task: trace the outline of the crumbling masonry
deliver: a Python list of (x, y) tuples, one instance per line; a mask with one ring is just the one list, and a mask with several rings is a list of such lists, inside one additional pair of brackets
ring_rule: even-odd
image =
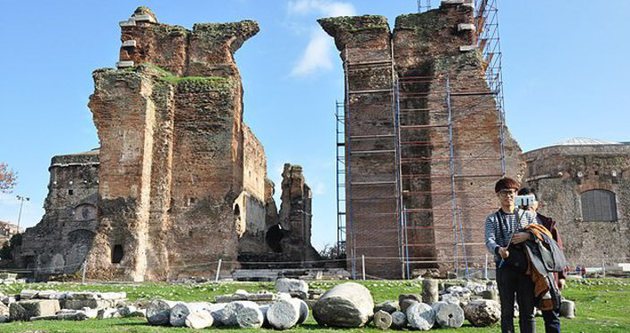
[(524, 154), (528, 169), (526, 183), (535, 190), (542, 203), (540, 212), (554, 219), (564, 241), (564, 253), (572, 269), (576, 265), (592, 267), (615, 267), (619, 263), (627, 262), (630, 257), (630, 183), (630, 143), (603, 142), (583, 140), (574, 140), (557, 145), (537, 149)]
[[(311, 259), (314, 251), (310, 244), (310, 193), (299, 170), (302, 192), (286, 194), (288, 202), (283, 202), (281, 212), (286, 218), (279, 217), (273, 199), (273, 183), (267, 179), (265, 154), (262, 145), (242, 120), (242, 85), (233, 54), (249, 38), (259, 32), (258, 24), (252, 21), (221, 24), (195, 24), (192, 30), (160, 23), (149, 9), (140, 6), (128, 21), (121, 22), (122, 44), (117, 69), (98, 69), (93, 74), (96, 89), (89, 102), (101, 144), (100, 151), (72, 156), (55, 157), (51, 166), (50, 192), (46, 202), (46, 214), (41, 223), (25, 232), (20, 258), (24, 266), (50, 273), (74, 273), (85, 260), (89, 277), (103, 279), (162, 280), (188, 276), (213, 274), (218, 258), (228, 263), (248, 259), (247, 253), (269, 254), (287, 260), (303, 260), (306, 252)], [(284, 233), (268, 238), (267, 231), (277, 229), (280, 224)], [(287, 165), (285, 169), (298, 170), (297, 166)], [(307, 220), (294, 219), (295, 216), (308, 216)]]
[(392, 34), (384, 16), (370, 16), (326, 18), (319, 21), (324, 30), (334, 38), (344, 64), (346, 83), (345, 111), (346, 219), (346, 252), (348, 256), (348, 268), (361, 272), (361, 255), (366, 256), (366, 274), (386, 278), (408, 277), (415, 268), (437, 268), (443, 273), (465, 267), (481, 266), (486, 253), (482, 226), (485, 216), (497, 207), (493, 185), (504, 173), (512, 176), (521, 175), (524, 167), (519, 158), (520, 148), (509, 134), (484, 76), (485, 62), (476, 47), (474, 8), (462, 1), (443, 1), (440, 8), (423, 13), (398, 16)]

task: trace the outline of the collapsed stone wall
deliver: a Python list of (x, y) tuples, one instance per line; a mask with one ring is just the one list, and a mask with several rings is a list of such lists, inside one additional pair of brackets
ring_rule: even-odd
[(19, 229), (18, 231), (18, 226), (8, 222), (4, 221), (0, 221), (0, 246), (2, 246), (8, 243), (12, 237), (13, 236), (20, 233)]
[(42, 219), (35, 227), (27, 229), (22, 235), (22, 244), (16, 257), (16, 262), (19, 267), (37, 270), (42, 274), (55, 274), (72, 273), (80, 269), (91, 246), (97, 226), (97, 191), (99, 179), (98, 174), (99, 155), (97, 149), (89, 152), (78, 154), (56, 156), (52, 158), (50, 168), (50, 178), (48, 186), (49, 191), (44, 204), (45, 214)]
[[(537, 195), (542, 204), (539, 210), (542, 214), (553, 218), (556, 222), (565, 247), (564, 253), (571, 266), (582, 265), (599, 267), (603, 264), (612, 265), (627, 261), (630, 256), (630, 182), (630, 145), (624, 144), (606, 145), (551, 146), (531, 151), (524, 154), (528, 169), (526, 181), (529, 186), (536, 190)], [(581, 194), (591, 190), (606, 190), (615, 194), (617, 221), (591, 221), (583, 217)]]
[[(440, 8), (423, 13), (399, 16), (392, 34), (385, 18), (378, 16), (344, 17), (323, 19), (318, 22), (334, 39), (343, 61), (347, 79), (346, 102), (346, 203), (347, 225), (346, 250), (355, 252), (354, 257), (367, 256), (367, 274), (392, 278), (401, 276), (401, 251), (406, 251), (413, 262), (410, 269), (437, 267), (443, 272), (454, 269), (464, 255), (471, 258), (484, 255), (482, 220), (497, 206), (493, 185), (502, 175), (501, 149), (504, 149), (506, 174), (513, 177), (522, 175), (523, 164), (519, 157), (520, 149), (501, 122), (501, 116), (484, 76), (485, 64), (476, 45), (473, 8), (465, 4), (443, 3)], [(449, 116), (446, 100), (449, 89), (452, 127), (448, 127)], [(405, 220), (408, 240), (404, 243), (400, 224)], [(401, 176), (398, 191), (396, 175), (398, 171)], [(453, 153), (451, 157), (449, 136), (452, 140)], [(502, 144), (499, 138), (502, 130), (505, 138)], [(368, 257), (387, 258), (370, 261)], [(454, 189), (450, 175), (454, 174)], [(454, 223), (459, 230), (454, 234)], [(401, 156), (398, 165), (396, 153)]]
[(303, 173), (303, 168), (299, 165), (293, 165), (286, 163), (283, 170), (281, 205), (279, 213), (279, 225), (289, 234), (281, 240), (283, 252), (285, 252), (295, 259), (312, 261), (319, 258), (318, 254), (310, 244), (311, 234), (312, 208), (312, 192), (310, 188), (306, 183)]
[(248, 126), (243, 123), (243, 139), (244, 143), (243, 156), (243, 185), (244, 189), (258, 200), (264, 203), (265, 197), (265, 192), (267, 163), (264, 148), (260, 141), (256, 137)]
[[(265, 240), (267, 209), (265, 202), (266, 170), (267, 170), (265, 154), (263, 146), (254, 135), (249, 127), (243, 124), (244, 131), (243, 176), (243, 185), (244, 189), (235, 202), (234, 207), (234, 215), (237, 219), (237, 231), (241, 238), (239, 244), (239, 253), (244, 252), (267, 252), (268, 250)], [(272, 214), (277, 212), (277, 210), (273, 210)]]
[(243, 264), (245, 268), (271, 268), (317, 266), (313, 261), (320, 259), (318, 252), (311, 246), (312, 192), (305, 179), (302, 167), (298, 165), (293, 165), (286, 163), (282, 172), (281, 197), (281, 207), (278, 213), (273, 197), (273, 183), (268, 179), (266, 187), (266, 227), (264, 235), (265, 243), (264, 249), (258, 244), (257, 251), (253, 251), (254, 247), (245, 248), (242, 244), (243, 251), (239, 254), (239, 259)]

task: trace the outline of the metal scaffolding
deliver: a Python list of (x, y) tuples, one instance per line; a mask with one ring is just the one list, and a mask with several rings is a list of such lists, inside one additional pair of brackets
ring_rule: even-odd
[(481, 53), (484, 60), (486, 82), (490, 88), (495, 94), (497, 109), (500, 115), (501, 124), (500, 131), (500, 138), (502, 162), (502, 172), (505, 176), (506, 168), (504, 154), (505, 137), (504, 133), (505, 127), (505, 114), (503, 88), (502, 65), (502, 55), (500, 43), (498, 13), (497, 0), (475, 0), (475, 22), (477, 37), (477, 48)]
[(337, 101), (336, 106), (335, 119), (336, 117), (336, 176), (337, 222), (337, 235), (336, 252), (338, 256), (345, 252), (346, 240), (346, 185), (345, 149), (346, 145), (345, 136), (345, 116), (344, 103)]
[[(491, 90), (496, 93), (497, 105), (500, 112), (504, 115), (503, 83), (502, 72), (502, 54), (500, 44), (498, 13), (498, 0), (467, 0), (474, 4), (474, 23), (476, 28), (477, 46), (483, 57), (485, 64), (485, 70), (486, 80)], [(418, 13), (422, 13), (435, 8), (434, 2), (438, 1), (426, 0), (417, 0)]]
[[(477, 49), (481, 52), (484, 62), (485, 77), (489, 87), (494, 92), (498, 111), (501, 116), (501, 131), (504, 131), (505, 119), (502, 68), (502, 55), (500, 43), (498, 12), (498, 0), (467, 0), (474, 4), (474, 22), (476, 30)], [(434, 2), (431, 0), (417, 0), (418, 13), (422, 13), (434, 8)], [(504, 156), (504, 133), (501, 133), (501, 155)], [(504, 161), (502, 165), (503, 174), (505, 174), (506, 167)]]
[[(480, 140), (468, 142), (469, 147), (475, 147), (476, 155), (461, 156), (461, 147), (456, 146), (454, 139), (454, 129), (460, 124), (454, 117), (455, 112), (461, 112), (474, 109), (480, 102), (473, 102), (454, 109), (452, 101), (459, 97), (467, 97), (470, 101), (496, 95), (494, 91), (466, 92), (452, 92), (451, 82), (447, 74), (446, 78), (427, 76), (400, 76), (396, 81), (395, 92), (399, 159), (398, 165), (401, 194), (401, 259), (404, 264), (405, 278), (411, 278), (411, 264), (429, 265), (447, 262), (436, 253), (438, 242), (451, 244), (452, 250), (452, 264), (456, 274), (469, 275), (469, 254), (466, 247), (473, 245), (466, 237), (466, 229), (462, 214), (464, 208), (468, 211), (477, 210), (481, 212), (487, 211), (489, 207), (462, 207), (459, 196), (474, 196), (472, 191), (458, 190), (456, 183), (466, 180), (482, 178), (495, 179), (502, 176), (503, 171), (499, 172), (499, 166), (503, 167), (504, 159), (503, 150), (498, 158), (491, 150), (492, 144), (498, 144), (497, 140)], [(479, 173), (461, 173), (462, 164), (483, 161), (490, 166), (496, 160), (497, 172)], [(444, 105), (429, 104), (427, 100), (429, 87), (444, 81)], [(448, 224), (452, 232), (452, 242), (437, 238), (435, 231), (448, 229)], [(449, 201), (449, 207), (436, 207), (425, 199), (430, 198), (434, 200), (439, 197)], [(499, 122), (475, 129), (480, 130), (496, 129), (503, 125)], [(422, 171), (423, 164), (427, 169), (436, 168), (444, 171), (438, 173)], [(424, 236), (423, 241), (417, 241), (419, 233)], [(434, 187), (446, 189), (440, 193)], [(420, 221), (431, 221), (427, 226)]]
[[(343, 174), (343, 180), (339, 175), (337, 180), (338, 190), (338, 234), (345, 234), (347, 238), (343, 243), (353, 278), (357, 272), (357, 257), (361, 255), (369, 248), (380, 247), (389, 252), (396, 251), (396, 255), (400, 256), (400, 241), (396, 244), (368, 244), (363, 240), (357, 243), (357, 238), (369, 235), (358, 231), (356, 225), (361, 222), (363, 229), (371, 224), (386, 221), (379, 231), (394, 234), (399, 240), (401, 233), (399, 225), (400, 213), (398, 196), (399, 192), (397, 179), (398, 173), (393, 168), (398, 158), (395, 129), (394, 98), (394, 70), (391, 55), (383, 55), (375, 59), (357, 59), (346, 49), (344, 53), (345, 103), (341, 112), (341, 105), (337, 105), (337, 175)], [(353, 113), (350, 103), (350, 99), (359, 99), (366, 96), (376, 96), (383, 103), (378, 112), (382, 120), (391, 125), (382, 127), (372, 124), (367, 127), (359, 126), (354, 129), (350, 125), (351, 121), (366, 122), (362, 111)], [(388, 79), (383, 85), (371, 88), (354, 87), (348, 83), (348, 77), (366, 71), (376, 71)], [(390, 161), (392, 168), (391, 172), (380, 173), (375, 177), (360, 170), (353, 172), (352, 168), (354, 163), (361, 165), (365, 159)], [(380, 204), (388, 207), (381, 210), (374, 211)], [(345, 200), (342, 198), (345, 191)]]
[(432, 1), (430, 0), (417, 0), (418, 13), (426, 12), (432, 8)]
[[(472, 227), (466, 225), (472, 215), (495, 208), (475, 206), (475, 213), (466, 205), (475, 204), (472, 191), (462, 188), (459, 184), (479, 179), (495, 179), (505, 175), (505, 119), (501, 67), (501, 52), (499, 42), (497, 0), (469, 0), (475, 7), (474, 15), (477, 48), (483, 57), (483, 65), (488, 91), (452, 91), (453, 83), (448, 77), (423, 76), (396, 72), (392, 60), (354, 61), (348, 57), (348, 49), (344, 50), (345, 103), (336, 102), (337, 186), (337, 249), (339, 253), (345, 253), (351, 266), (352, 278), (356, 277), (358, 252), (356, 238), (361, 233), (356, 230), (355, 220), (368, 221), (376, 216), (392, 221), (392, 228), (397, 228), (398, 250), (403, 278), (412, 278), (412, 264), (428, 266), (444, 263), (452, 264), (456, 274), (468, 276), (470, 265), (468, 248), (479, 243), (472, 243), (467, 235)], [(352, 112), (348, 104), (352, 96), (381, 95), (391, 94), (393, 132), (371, 133), (351, 133), (349, 124)], [(462, 103), (453, 103), (457, 98), (466, 98), (486, 103), (489, 97), (494, 98), (499, 121), (476, 128), (480, 130), (498, 130), (498, 138), (467, 141), (469, 154), (463, 157), (454, 141), (455, 130), (459, 124), (454, 114), (467, 110), (474, 110), (478, 102)], [(354, 158), (374, 158), (385, 155), (394, 157), (396, 170), (391, 179), (367, 180), (357, 178), (351, 167)], [(391, 88), (351, 90), (347, 77), (355, 70), (369, 70), (382, 67), (391, 67)], [(376, 204), (380, 198), (362, 190), (380, 185), (395, 184), (396, 211), (382, 211), (378, 213), (354, 212), (353, 205)], [(495, 166), (483, 174), (461, 172), (463, 164), (479, 161)], [(430, 87), (443, 86), (443, 106), (428, 102)], [(437, 245), (452, 248), (452, 258), (446, 260), (437, 253)], [(418, 12), (425, 12), (432, 8), (432, 0), (417, 0)], [(436, 238), (436, 231), (452, 233), (452, 240)], [(490, 150), (495, 149), (498, 139), (500, 157)], [(372, 145), (386, 148), (354, 149)], [(363, 193), (360, 197), (353, 193), (353, 188)], [(449, 204), (434, 206), (435, 201)], [(383, 144), (394, 141), (394, 147)], [(357, 144), (366, 141), (372, 144)], [(465, 196), (467, 204), (461, 202)], [(389, 247), (381, 244), (375, 247)]]

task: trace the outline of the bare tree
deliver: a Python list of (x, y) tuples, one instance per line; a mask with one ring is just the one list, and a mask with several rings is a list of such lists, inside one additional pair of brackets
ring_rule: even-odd
[[(329, 244), (325, 244), (323, 249), (319, 251), (319, 253), (322, 259), (330, 260), (337, 259), (341, 259), (345, 258), (345, 256), (342, 251), (345, 249), (340, 249), (336, 246), (328, 243)], [(343, 253), (339, 253), (340, 251)]]
[(10, 192), (15, 187), (17, 180), (17, 176), (15, 172), (9, 169), (7, 163), (0, 162), (0, 192)]

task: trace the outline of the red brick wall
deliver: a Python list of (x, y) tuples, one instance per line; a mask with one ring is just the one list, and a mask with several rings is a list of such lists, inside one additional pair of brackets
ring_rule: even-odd
[[(393, 60), (399, 85), (401, 176), (403, 201), (407, 223), (408, 247), (412, 268), (438, 268), (443, 272), (452, 269), (464, 252), (469, 259), (484, 257), (483, 224), (485, 217), (497, 207), (493, 186), (502, 173), (500, 154), (500, 115), (484, 78), (484, 66), (478, 51), (463, 53), (459, 47), (475, 44), (474, 31), (458, 31), (458, 23), (473, 23), (473, 9), (467, 6), (446, 6), (424, 13), (399, 16), (392, 36), (384, 18), (371, 16), (319, 20), (324, 29), (333, 36), (344, 61), (347, 82), (346, 117), (347, 185), (348, 256), (353, 246), (357, 249), (355, 256), (377, 257), (365, 263), (368, 274), (384, 277), (400, 277), (398, 222), (396, 211), (396, 185), (354, 185), (353, 182), (392, 181), (397, 171), (394, 154), (357, 154), (362, 150), (391, 150), (395, 147), (393, 139), (352, 140), (352, 136), (395, 133), (391, 110), (394, 104), (391, 93), (379, 91), (393, 87), (391, 68), (376, 65), (352, 66), (357, 62), (391, 61), (393, 47)], [(518, 154), (521, 150), (505, 130), (507, 175), (516, 176), (522, 167)], [(451, 184), (451, 167), (448, 120), (448, 109), (446, 105), (447, 77), (453, 93), (480, 93), (473, 96), (451, 96), (454, 188)], [(379, 201), (363, 199), (367, 197), (380, 197)]]

